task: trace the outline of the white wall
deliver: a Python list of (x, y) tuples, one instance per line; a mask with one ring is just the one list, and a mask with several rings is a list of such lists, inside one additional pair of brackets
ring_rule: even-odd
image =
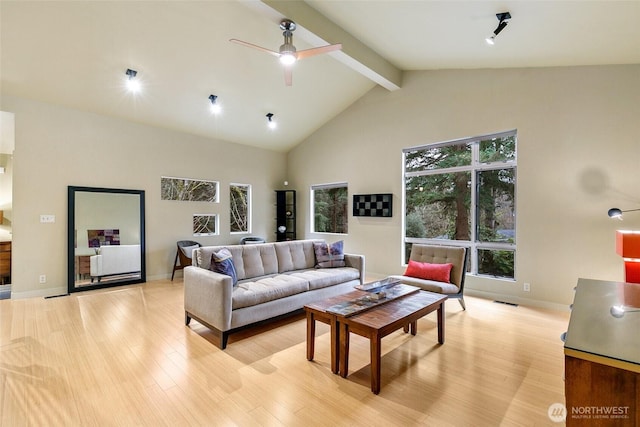
[[(205, 244), (238, 243), (241, 236), (229, 234), (229, 183), (252, 184), (253, 208), (253, 234), (274, 240), (275, 189), (280, 187), (286, 176), (286, 159), (284, 154), (161, 129), (11, 96), (3, 96), (1, 109), (15, 114), (15, 149), (13, 161), (13, 245), (12, 298), (65, 293), (67, 288), (67, 189), (68, 185), (145, 190), (146, 210), (147, 280), (170, 277), (178, 239), (193, 239)], [(220, 203), (160, 201), (160, 180), (161, 176), (184, 177), (220, 181)], [(220, 215), (220, 236), (192, 238), (192, 217), (193, 213), (216, 213)], [(41, 224), (38, 217), (43, 213), (57, 216), (54, 224)], [(43, 285), (37, 281), (40, 274), (47, 274), (47, 283)]]
[[(467, 290), (508, 301), (551, 306), (565, 305), (573, 300), (573, 288), (580, 277), (623, 281), (622, 260), (615, 254), (614, 231), (617, 227), (640, 229), (640, 214), (628, 214), (622, 224), (608, 219), (606, 212), (611, 206), (625, 209), (640, 208), (640, 65), (528, 69), (423, 71), (406, 73), (402, 89), (391, 93), (378, 86), (288, 154), (289, 180), (298, 191), (300, 235), (308, 237), (324, 237), (331, 241), (344, 238), (346, 251), (366, 254), (367, 271), (371, 274), (387, 275), (404, 272), (401, 262), (402, 171), (401, 150), (406, 147), (513, 129), (518, 129), (516, 282), (468, 276)], [(317, 235), (309, 231), (309, 189), (310, 185), (338, 181), (348, 181), (350, 194), (390, 192), (394, 194), (394, 214), (392, 218), (350, 218), (348, 236)], [(531, 293), (522, 292), (523, 282), (531, 283)]]

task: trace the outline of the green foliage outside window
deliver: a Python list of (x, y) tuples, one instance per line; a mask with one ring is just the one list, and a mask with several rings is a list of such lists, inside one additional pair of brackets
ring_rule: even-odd
[(348, 193), (346, 185), (341, 187), (323, 188), (317, 188), (313, 190), (314, 216), (314, 232), (341, 233), (347, 234), (348, 230)]
[(230, 186), (230, 232), (249, 232), (249, 191), (250, 187), (247, 185), (231, 185)]
[[(417, 239), (463, 241), (478, 250), (471, 255), (476, 257), (477, 274), (514, 278), (515, 240), (516, 133), (510, 132), (498, 136), (465, 140), (405, 151), (405, 238)], [(482, 244), (491, 244), (490, 249)]]

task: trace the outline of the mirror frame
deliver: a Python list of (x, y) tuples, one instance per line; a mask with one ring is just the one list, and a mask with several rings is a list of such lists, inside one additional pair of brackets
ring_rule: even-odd
[[(68, 293), (112, 287), (146, 282), (145, 239), (145, 190), (134, 190), (92, 187), (72, 186), (68, 186), (68, 235)], [(140, 258), (141, 262), (140, 278), (109, 282), (104, 283), (100, 282), (79, 287), (75, 283), (75, 212), (76, 192), (86, 192), (116, 194), (129, 194), (138, 195), (140, 203), (139, 209), (140, 215), (139, 219), (140, 223), (140, 246), (141, 254)]]

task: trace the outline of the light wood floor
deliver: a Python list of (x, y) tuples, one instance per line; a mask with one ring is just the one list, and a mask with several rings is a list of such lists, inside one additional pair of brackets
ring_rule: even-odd
[(432, 426), (552, 426), (546, 411), (551, 404), (563, 401), (563, 350), (559, 335), (566, 330), (569, 314), (501, 304), (466, 296), (467, 311), (462, 311), (457, 301), (446, 302), (446, 343), (439, 347), (434, 313), (420, 320), (416, 337), (399, 331), (383, 339), (382, 388), (378, 396), (370, 392), (368, 341), (352, 334), (349, 377), (344, 379), (330, 372), (328, 326), (319, 323), (315, 362), (308, 362), (305, 355), (305, 320), (301, 315), (272, 327), (231, 336), (226, 351), (218, 349), (215, 336), (193, 320), (190, 328), (184, 326), (182, 282), (178, 279), (46, 299), (0, 300), (0, 426), (216, 426), (220, 425), (353, 426), (427, 425)]

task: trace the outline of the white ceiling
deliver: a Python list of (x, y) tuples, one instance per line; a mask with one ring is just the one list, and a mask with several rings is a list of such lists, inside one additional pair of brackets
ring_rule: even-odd
[[(3, 93), (63, 105), (77, 109), (247, 145), (282, 151), (290, 149), (378, 84), (391, 90), (401, 87), (401, 71), (464, 68), (529, 67), (640, 63), (640, 0), (624, 1), (426, 1), (386, 0), (364, 1), (216, 1), (0, 1), (1, 84)], [(281, 67), (275, 57), (228, 41), (235, 37), (276, 51), (283, 40), (278, 24), (284, 16), (299, 24), (293, 39), (298, 50), (330, 43), (343, 43), (343, 51), (305, 59), (295, 64), (292, 87), (285, 86)], [(509, 11), (513, 18), (492, 47), (483, 42), (498, 24), (495, 13)], [(124, 90), (125, 69), (136, 69), (144, 87), (141, 93), (134, 96)], [(208, 110), (208, 95), (216, 94), (224, 108), (222, 115), (212, 116)], [(265, 114), (272, 112), (280, 127), (274, 131), (267, 129)]]

